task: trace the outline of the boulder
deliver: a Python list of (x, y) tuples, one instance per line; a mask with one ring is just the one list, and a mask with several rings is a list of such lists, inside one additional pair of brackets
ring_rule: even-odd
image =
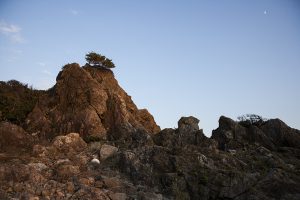
[(180, 133), (192, 132), (195, 131), (199, 130), (199, 128), (198, 124), (200, 120), (199, 120), (196, 118), (192, 116), (188, 117), (181, 117), (181, 118), (178, 122), (178, 129)]
[(153, 140), (156, 145), (160, 146), (169, 147), (167, 148), (172, 148), (176, 146), (178, 138), (178, 136), (175, 131), (175, 130), (170, 128), (166, 128), (161, 131), (153, 136)]
[(33, 139), (31, 135), (27, 134), (27, 132), (21, 127), (17, 125), (13, 124), (9, 122), (3, 122), (0, 122), (0, 150), (9, 150), (9, 149), (13, 150), (15, 148), (23, 148), (23, 149), (27, 148), (31, 148), (31, 147), (33, 144)]
[(43, 163), (30, 163), (27, 165), (35, 170), (40, 172), (46, 169), (48, 169), (48, 167)]
[(183, 146), (194, 145), (199, 145), (205, 143), (207, 143), (208, 138), (205, 136), (202, 129), (199, 130), (199, 124), (198, 126), (199, 120), (196, 118), (191, 116), (189, 117), (182, 117), (178, 122), (178, 129), (172, 129), (168, 128), (161, 131), (155, 135), (153, 137), (153, 141), (154, 141), (156, 145), (167, 147), (171, 149), (182, 148)]
[(216, 129), (212, 131), (212, 136), (211, 138), (217, 141), (219, 149), (224, 150), (240, 148), (244, 147), (244, 144), (249, 142), (249, 136), (246, 128), (239, 124), (233, 120), (222, 115), (219, 119), (219, 127)]
[(282, 121), (278, 119), (272, 119), (270, 120), (269, 120), (265, 123), (260, 128), (264, 133), (271, 141), (275, 146), (300, 148), (300, 131), (292, 128), (287, 125)]
[(110, 145), (104, 144), (103, 144), (100, 150), (100, 158), (101, 160), (105, 160), (110, 157), (111, 157), (117, 153), (118, 149), (119, 148)]
[(59, 177), (68, 179), (69, 178), (70, 178), (75, 175), (80, 173), (79, 166), (75, 166), (70, 164), (60, 164), (62, 165), (58, 165), (55, 171), (56, 171), (56, 173)]
[(53, 140), (52, 147), (53, 147), (62, 152), (68, 152), (73, 151), (78, 152), (84, 150), (87, 146), (87, 145), (84, 140), (80, 137), (78, 133), (69, 133), (68, 135), (64, 136), (58, 136)]

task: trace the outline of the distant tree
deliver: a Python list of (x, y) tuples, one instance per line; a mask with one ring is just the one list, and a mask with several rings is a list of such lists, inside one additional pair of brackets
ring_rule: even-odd
[(94, 52), (91, 52), (85, 55), (87, 56), (85, 58), (88, 63), (93, 66), (97, 67), (97, 66), (101, 67), (110, 68), (114, 68), (115, 66), (111, 59), (109, 59), (102, 55)]
[(237, 118), (240, 124), (244, 124), (245, 125), (249, 124), (254, 125), (258, 125), (262, 124), (262, 123), (267, 121), (269, 119), (264, 118), (261, 116), (254, 114), (244, 114), (246, 115), (242, 115), (238, 117)]

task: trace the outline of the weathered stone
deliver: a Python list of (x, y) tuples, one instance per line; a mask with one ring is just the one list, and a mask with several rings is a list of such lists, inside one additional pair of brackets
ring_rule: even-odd
[(56, 171), (58, 175), (59, 176), (63, 178), (68, 178), (72, 177), (72, 176), (77, 174), (80, 173), (79, 167), (77, 166), (75, 166), (67, 164), (62, 164), (57, 167)]
[(196, 118), (191, 116), (189, 117), (181, 117), (181, 118), (178, 122), (178, 128), (179, 132), (183, 132), (188, 133), (186, 132), (191, 132), (199, 130), (199, 124), (198, 126), (199, 120)]
[(214, 130), (213, 129), (212, 138), (219, 142), (219, 148), (222, 150), (241, 148), (248, 144), (258, 143), (271, 150), (276, 150), (277, 148), (282, 146), (295, 147), (299, 148), (300, 138), (300, 131), (293, 129), (289, 127), (284, 123), (278, 119), (269, 120), (263, 123), (256, 124), (249, 124), (245, 126), (241, 123), (236, 122), (229, 118), (221, 116), (219, 120), (219, 125), (218, 129)]
[(90, 177), (86, 178), (83, 178), (79, 179), (80, 184), (87, 186), (92, 186), (93, 185), (95, 181), (94, 178)]
[(119, 148), (110, 145), (104, 144), (103, 144), (100, 150), (100, 158), (101, 160), (105, 160), (110, 157), (111, 157), (117, 153), (118, 149)]
[(104, 177), (103, 180), (104, 183), (107, 188), (117, 188), (122, 186), (121, 181), (117, 178), (113, 177), (109, 178), (111, 177)]
[(68, 135), (64, 136), (57, 136), (54, 140), (52, 146), (59, 150), (60, 151), (64, 152), (73, 151), (81, 151), (87, 147), (87, 145), (84, 141), (79, 135), (78, 133), (69, 133)]
[(42, 171), (46, 169), (48, 169), (48, 167), (43, 163), (29, 163), (28, 166), (29, 166), (36, 170), (37, 171), (41, 172)]
[[(138, 128), (144, 129), (150, 133), (156, 133), (161, 129), (156, 124), (151, 114), (145, 109), (139, 110), (124, 90), (120, 87), (111, 70), (103, 68), (95, 68), (87, 65), (82, 68), (76, 63), (65, 65), (62, 71), (58, 73), (56, 85), (44, 96), (42, 96), (40, 100), (33, 110), (28, 116), (26, 120), (27, 124), (27, 129), (30, 133), (34, 133), (38, 132), (40, 137), (45, 138), (52, 138), (57, 134), (61, 135), (66, 133), (77, 132), (87, 141), (105, 139), (109, 137), (117, 140), (129, 135), (128, 128), (132, 131)], [(121, 128), (122, 126), (127, 127), (126, 129)]]
[(300, 131), (289, 127), (285, 123), (278, 119), (271, 119), (264, 123), (261, 127), (261, 129), (270, 140), (278, 147), (278, 146), (282, 146), (300, 148)]

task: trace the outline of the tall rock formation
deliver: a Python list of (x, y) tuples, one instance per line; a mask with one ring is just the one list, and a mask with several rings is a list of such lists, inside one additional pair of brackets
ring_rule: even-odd
[(139, 110), (132, 100), (130, 96), (120, 87), (111, 70), (104, 68), (97, 68), (87, 65), (81, 68), (78, 64), (74, 63), (63, 67), (62, 71), (58, 73), (56, 85), (41, 97), (33, 110), (26, 119), (26, 130), (31, 133), (37, 132), (39, 136), (46, 138), (53, 138), (54, 136), (73, 132), (78, 132), (84, 138), (88, 140), (101, 139), (110, 139), (117, 140), (126, 138), (130, 134), (137, 131), (143, 131), (150, 134), (157, 133), (160, 129), (149, 112), (145, 109)]

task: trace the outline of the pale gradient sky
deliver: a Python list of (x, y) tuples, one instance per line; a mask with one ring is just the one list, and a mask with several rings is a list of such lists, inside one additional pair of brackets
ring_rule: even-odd
[(192, 115), (200, 119), (200, 127), (204, 129), (206, 135), (211, 136), (211, 130), (217, 128), (219, 115), (224, 115), (233, 118), (246, 113), (255, 113), (267, 118), (280, 118), (293, 128), (300, 129), (300, 4), (298, 0), (206, 1), (153, 0), (149, 1), (127, 0), (95, 1), (47, 0), (0, 0), (0, 80), (16, 79), (39, 88), (45, 89), (54, 85), (56, 76), (64, 64), (74, 62), (85, 64), (84, 55), (90, 51), (95, 51), (112, 58), (116, 66), (114, 73), (120, 84), (131, 96), (139, 108), (147, 108), (154, 116), (161, 128), (176, 127), (179, 117)]

